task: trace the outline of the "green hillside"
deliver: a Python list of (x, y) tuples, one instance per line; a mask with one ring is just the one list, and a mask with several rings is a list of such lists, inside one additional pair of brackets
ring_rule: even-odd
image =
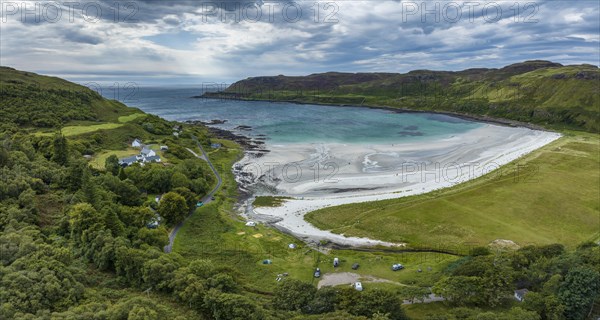
[(20, 71), (7, 67), (0, 67), (0, 116), (3, 120), (0, 126), (5, 128), (26, 127), (38, 127), (43, 128), (58, 127), (75, 120), (100, 122), (101, 121), (116, 121), (118, 117), (136, 112), (136, 109), (129, 108), (117, 101), (104, 99), (96, 92), (86, 87), (69, 82), (60, 78), (43, 76), (28, 72)]
[(204, 97), (269, 100), (345, 105), (382, 106), (413, 110), (449, 112), (480, 117), (492, 117), (537, 124), (559, 129), (576, 129), (597, 132), (600, 128), (600, 69), (591, 65), (563, 65), (546, 61), (527, 61), (496, 69), (469, 69), (456, 72), (417, 70), (403, 74), (387, 73), (339, 73), (333, 72), (295, 77), (290, 76), (254, 77), (236, 82), (222, 92), (205, 94)]

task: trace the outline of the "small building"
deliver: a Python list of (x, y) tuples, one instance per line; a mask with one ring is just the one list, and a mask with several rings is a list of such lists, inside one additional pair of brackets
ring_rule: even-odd
[(139, 148), (143, 146), (142, 141), (136, 138), (132, 143), (131, 146), (137, 148)]
[(162, 151), (166, 151), (169, 150), (168, 146), (164, 145), (162, 146), (160, 146), (160, 150)]
[(524, 301), (526, 294), (527, 296), (528, 290), (529, 289), (519, 289), (514, 291), (514, 297), (517, 301), (522, 302)]
[(174, 133), (173, 131), (173, 136), (178, 137), (179, 137), (179, 132), (175, 131)]
[(211, 147), (217, 149), (221, 147), (222, 145), (219, 143), (211, 143)]
[(156, 152), (153, 150), (145, 146), (144, 146), (141, 151), (140, 154), (143, 158), (146, 158), (156, 156)]
[(90, 160), (94, 157), (93, 156), (88, 154), (84, 155), (83, 154), (83, 158), (89, 161)]
[(155, 156), (149, 156), (144, 158), (143, 161), (144, 162), (151, 162), (156, 163), (161, 162), (161, 160), (160, 156), (153, 155)]
[(248, 221), (245, 225), (250, 227), (254, 227), (256, 226), (256, 222), (252, 221)]
[(119, 159), (119, 165), (123, 166), (121, 167), (126, 167), (138, 162), (138, 156), (132, 156), (128, 157)]

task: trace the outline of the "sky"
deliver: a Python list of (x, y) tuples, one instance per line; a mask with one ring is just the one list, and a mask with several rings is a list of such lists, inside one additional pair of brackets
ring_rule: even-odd
[(196, 0), (153, 0), (119, 1), (112, 0), (30, 1), (0, 0), (0, 65), (65, 78), (72, 81), (125, 84), (131, 82), (141, 85), (167, 85), (213, 83), (229, 83), (252, 76), (277, 75), (302, 75), (329, 71), (352, 72), (406, 72), (417, 69), (456, 70), (478, 67), (496, 68), (525, 60), (542, 59), (567, 64), (600, 64), (600, 1), (358, 1), (342, 0), (338, 1)]

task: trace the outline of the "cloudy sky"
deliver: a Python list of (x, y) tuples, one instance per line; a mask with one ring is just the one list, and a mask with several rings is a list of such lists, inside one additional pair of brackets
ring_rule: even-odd
[(217, 1), (193, 0), (81, 1), (20, 1), (1, 0), (0, 43), (0, 64), (24, 70), (59, 76), (75, 81), (119, 82), (134, 81), (140, 84), (174, 84), (212, 82), (230, 82), (251, 76), (284, 74), (299, 75), (330, 71), (363, 72), (405, 72), (416, 69), (455, 70), (476, 67), (498, 67), (529, 59), (545, 59), (567, 64), (600, 64), (600, 6), (598, 1), (394, 1), (321, 1), (317, 0), (303, 1), (233, 0)]

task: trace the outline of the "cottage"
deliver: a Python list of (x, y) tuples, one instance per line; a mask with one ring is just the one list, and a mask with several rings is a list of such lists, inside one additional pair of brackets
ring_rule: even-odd
[(219, 143), (213, 143), (212, 142), (211, 147), (217, 149), (221, 147), (221, 144)]
[(168, 146), (164, 145), (162, 146), (160, 146), (160, 150), (162, 151), (166, 151), (169, 150)]
[(139, 148), (143, 146), (142, 141), (136, 138), (132, 143), (131, 146), (137, 148)]
[(528, 290), (526, 289), (520, 289), (514, 291), (514, 297), (517, 301), (522, 302), (524, 301), (526, 294), (527, 296)]
[(141, 149), (140, 155), (145, 158), (156, 156), (156, 152), (153, 150), (145, 146)]
[(248, 221), (245, 225), (250, 227), (254, 227), (256, 226), (256, 222), (252, 221)]
[(179, 132), (175, 132), (177, 131), (173, 132), (173, 136), (178, 137), (179, 137)]
[(132, 156), (120, 159), (119, 160), (119, 165), (123, 166), (121, 167), (126, 167), (133, 164), (134, 163), (138, 162), (138, 156)]

